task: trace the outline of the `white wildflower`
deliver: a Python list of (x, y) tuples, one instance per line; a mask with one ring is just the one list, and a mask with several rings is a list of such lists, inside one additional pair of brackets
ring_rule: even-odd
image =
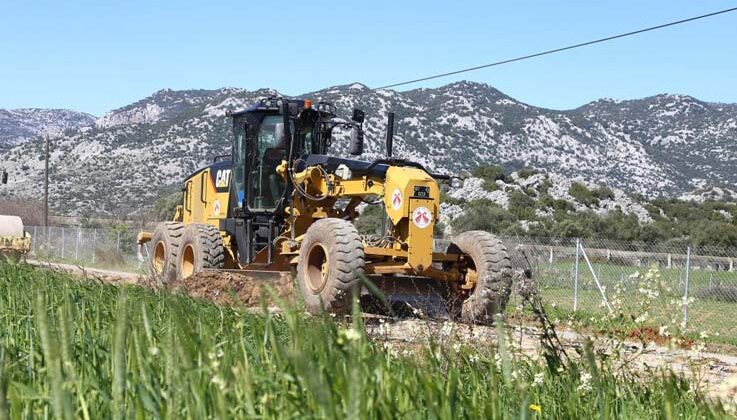
[(544, 373), (540, 372), (541, 373), (536, 373), (534, 377), (533, 384), (535, 386), (540, 386), (543, 384), (544, 380)]
[(225, 389), (227, 384), (226, 383), (224, 379), (217, 375), (216, 375), (212, 377), (211, 382), (217, 386), (220, 390), (224, 390)]
[(592, 377), (590, 373), (586, 372), (583, 372), (580, 377), (580, 385), (576, 388), (580, 392), (586, 392), (591, 391), (591, 381)]
[(648, 312), (644, 312), (634, 320), (635, 323), (640, 324), (646, 322), (649, 317), (649, 313)]
[(496, 368), (499, 370), (501, 370), (502, 366), (502, 360), (501, 356), (497, 351), (494, 356)]
[(347, 329), (345, 333), (345, 338), (350, 341), (354, 341), (360, 339), (361, 335), (356, 329), (350, 328), (352, 329)]

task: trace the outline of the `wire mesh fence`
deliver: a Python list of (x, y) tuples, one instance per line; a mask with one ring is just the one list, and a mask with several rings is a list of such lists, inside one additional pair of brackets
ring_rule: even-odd
[[(733, 320), (733, 314), (737, 313), (737, 249), (692, 247), (682, 244), (657, 243), (653, 244), (595, 239), (555, 238), (503, 238), (516, 268), (529, 269), (546, 303), (561, 312), (583, 318), (661, 327), (659, 333), (668, 334), (675, 329), (695, 331), (722, 336), (737, 343), (737, 325)], [(27, 226), (27, 230), (33, 237), (32, 258), (124, 271), (145, 272), (146, 263), (138, 259), (135, 238), (138, 231), (131, 229), (89, 229), (73, 227), (53, 227)], [(445, 251), (450, 240), (436, 240), (435, 251)], [(142, 255), (148, 257), (148, 251), (144, 246)]]
[(656, 326), (658, 334), (669, 336), (676, 330), (722, 336), (737, 343), (737, 325), (733, 320), (733, 314), (737, 312), (737, 272), (735, 268), (737, 249), (715, 248), (697, 248), (684, 245), (652, 244), (590, 239), (515, 238), (505, 240), (516, 266), (530, 268), (546, 303), (560, 309), (575, 314), (577, 318), (589, 317), (593, 320), (607, 319), (616, 323), (629, 323), (635, 326)]
[[(145, 267), (137, 256), (137, 246), (135, 240), (138, 231), (125, 228), (115, 229), (44, 226), (27, 226), (26, 230), (32, 237), (32, 258), (49, 261), (73, 264), (77, 265), (126, 271), (140, 271)], [(144, 247), (143, 254), (148, 255)]]

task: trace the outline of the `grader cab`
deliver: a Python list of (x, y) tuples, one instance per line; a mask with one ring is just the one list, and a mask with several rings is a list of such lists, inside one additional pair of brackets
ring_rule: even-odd
[[(154, 232), (139, 234), (139, 244), (151, 241), (150, 269), (167, 283), (179, 281), (204, 270), (229, 269), (264, 272), (296, 271), (296, 282), (308, 311), (346, 312), (349, 308), (353, 292), (365, 277), (378, 282), (390, 279), (395, 283), (423, 280), (434, 283), (456, 315), (469, 322), (485, 322), (505, 307), (511, 285), (511, 263), (504, 245), (489, 233), (480, 231), (466, 232), (455, 237), (446, 251), (435, 252), (433, 233), (440, 211), (440, 192), (438, 182), (449, 182), (450, 176), (431, 173), (418, 163), (391, 157), (393, 114), (388, 125), (386, 158), (368, 162), (330, 155), (335, 131), (349, 131), (349, 154), (362, 155), (364, 112), (355, 108), (351, 120), (339, 119), (330, 103), (268, 98), (243, 111), (230, 114), (234, 135), (231, 156), (221, 158), (187, 178), (183, 187), (183, 200), (172, 221), (159, 224)], [(358, 207), (363, 204), (384, 206), (386, 219), (385, 228), (379, 235), (361, 235), (352, 223), (359, 215)]]

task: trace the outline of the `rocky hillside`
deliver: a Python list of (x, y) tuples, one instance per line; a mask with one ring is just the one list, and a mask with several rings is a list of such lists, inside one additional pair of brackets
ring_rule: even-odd
[(95, 124), (96, 117), (85, 113), (61, 109), (44, 109), (31, 108), (27, 109), (16, 109), (6, 110), (0, 109), (0, 151), (6, 150), (18, 145), (30, 139), (47, 134), (55, 136), (63, 133), (68, 130), (74, 130)]
[[(737, 247), (737, 202), (733, 201), (734, 191), (718, 188), (693, 193), (689, 197), (648, 199), (641, 196), (632, 196), (617, 188), (594, 184), (583, 179), (572, 179), (556, 174), (548, 174), (527, 169), (509, 173), (500, 167), (478, 167), (459, 189), (445, 191), (442, 199), (440, 222), (446, 234), (468, 230), (488, 230), (503, 236), (518, 236), (535, 237), (544, 240), (566, 237), (590, 238), (676, 246), (716, 247), (729, 254), (725, 249)], [(376, 221), (377, 210), (362, 213), (358, 226), (380, 226), (380, 218)]]
[[(520, 171), (509, 174), (502, 179), (491, 182), (477, 177), (465, 178), (462, 187), (448, 191), (449, 200), (441, 205), (441, 222), (448, 227), (454, 219), (463, 214), (466, 203), (478, 200), (485, 200), (509, 211), (511, 202), (519, 197), (529, 197), (537, 207), (534, 211), (536, 218), (548, 218), (553, 216), (558, 203), (565, 202), (570, 211), (577, 213), (591, 212), (603, 216), (616, 212), (634, 216), (642, 225), (654, 221), (642, 202), (634, 199), (622, 190), (594, 184), (582, 178), (572, 179), (557, 174), (531, 173)], [(549, 203), (541, 203), (546, 197)], [(523, 220), (523, 228), (527, 227)], [(577, 193), (577, 188), (581, 193)]]
[[(588, 181), (651, 197), (687, 195), (715, 187), (721, 188), (737, 182), (737, 105), (713, 104), (682, 95), (662, 95), (631, 101), (600, 100), (573, 110), (559, 111), (538, 108), (518, 101), (485, 84), (460, 82), (433, 89), (419, 89), (403, 92), (371, 90), (360, 84), (337, 86), (300, 96), (333, 102), (346, 117), (354, 106), (366, 110), (366, 160), (382, 155), (386, 112), (396, 112), (395, 154), (420, 161), (435, 171), (457, 172), (494, 162), (511, 168), (536, 167), (563, 179), (579, 177)], [(52, 160), (52, 204), (60, 211), (76, 214), (87, 210), (126, 215), (150, 204), (164, 187), (180, 184), (183, 177), (212, 158), (229, 151), (230, 129), (225, 112), (242, 108), (261, 97), (280, 94), (272, 90), (247, 91), (233, 88), (216, 90), (160, 91), (149, 97), (99, 118), (93, 127), (80, 128), (54, 141)], [(0, 159), (11, 173), (11, 183), (4, 192), (40, 196), (42, 167), (40, 142), (28, 142), (0, 152)], [(334, 142), (337, 153), (347, 150), (345, 142)]]

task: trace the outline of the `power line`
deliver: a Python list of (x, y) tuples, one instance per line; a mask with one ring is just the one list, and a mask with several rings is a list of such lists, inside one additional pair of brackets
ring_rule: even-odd
[(376, 89), (394, 88), (395, 87), (448, 76), (506, 64), (538, 57), (595, 44), (635, 35), (668, 27), (686, 23), (731, 12), (737, 11), (736, 7), (698, 16), (688, 18), (663, 24), (607, 37), (554, 49), (535, 53), (514, 58), (477, 66), (448, 72), (382, 86)]

